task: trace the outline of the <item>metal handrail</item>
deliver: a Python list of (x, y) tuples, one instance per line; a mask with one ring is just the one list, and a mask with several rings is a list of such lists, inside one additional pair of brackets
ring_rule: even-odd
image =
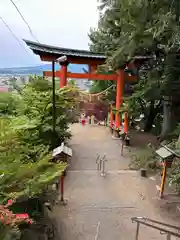
[[(153, 228), (160, 231), (161, 234), (166, 234), (166, 239), (169, 240), (170, 240), (172, 235), (173, 236), (180, 238), (180, 227), (175, 226), (161, 222), (147, 218), (143, 217), (134, 217), (130, 219), (133, 221), (131, 222), (135, 222), (137, 223), (136, 234), (136, 238), (134, 239), (138, 240), (139, 236), (140, 223), (141, 224), (142, 224), (149, 227)], [(161, 225), (159, 226), (155, 226), (152, 224)], [(171, 230), (166, 229), (166, 228), (170, 228)], [(176, 230), (178, 232), (173, 232)]]

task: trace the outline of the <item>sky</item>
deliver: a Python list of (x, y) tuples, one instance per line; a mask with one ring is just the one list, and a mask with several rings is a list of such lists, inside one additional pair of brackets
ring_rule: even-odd
[[(88, 45), (89, 41), (88, 34), (90, 27), (97, 27), (98, 19), (97, 0), (13, 0), (16, 4), (33, 31), (33, 33), (40, 43), (42, 43), (62, 47), (80, 49), (88, 49)], [(31, 35), (28, 28), (19, 15), (17, 11), (10, 1), (11, 0), (0, 0), (0, 15), (6, 22), (13, 32), (21, 42), (23, 44), (24, 48), (17, 42), (4, 24), (0, 18), (0, 68), (8, 67), (33, 66), (42, 64), (39, 58), (32, 53), (21, 39), (26, 39), (35, 41)]]

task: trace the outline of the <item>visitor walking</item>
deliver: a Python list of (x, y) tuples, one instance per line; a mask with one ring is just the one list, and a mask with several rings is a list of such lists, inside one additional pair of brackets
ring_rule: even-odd
[(94, 125), (95, 123), (95, 116), (93, 114), (91, 117), (91, 124)]
[(81, 122), (82, 126), (85, 126), (86, 121), (85, 118), (85, 114), (82, 114), (81, 117)]

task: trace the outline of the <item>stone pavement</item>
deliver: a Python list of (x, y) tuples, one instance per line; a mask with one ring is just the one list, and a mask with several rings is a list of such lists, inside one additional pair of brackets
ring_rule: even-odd
[[(138, 216), (144, 216), (164, 222), (175, 223), (179, 218), (177, 213), (171, 216), (161, 208), (156, 196), (155, 187), (155, 183), (148, 179), (141, 179), (138, 172), (128, 170), (128, 166), (129, 162), (128, 158), (120, 156), (120, 147), (118, 141), (112, 139), (108, 130), (101, 126), (87, 126), (83, 127), (79, 124), (73, 124), (72, 129), (73, 137), (71, 143), (73, 151), (73, 156), (70, 168), (65, 179), (65, 196), (68, 200), (68, 205), (64, 206), (57, 205), (54, 210), (54, 215), (58, 224), (59, 240), (112, 240), (127, 239), (125, 240), (135, 239), (135, 234), (136, 224), (131, 222), (131, 217)], [(165, 235), (160, 235), (159, 231), (141, 226), (139, 239), (166, 239)], [(96, 168), (96, 154), (102, 154), (106, 153), (107, 158), (106, 167), (107, 175), (102, 178)], [(172, 220), (169, 220), (169, 215)]]

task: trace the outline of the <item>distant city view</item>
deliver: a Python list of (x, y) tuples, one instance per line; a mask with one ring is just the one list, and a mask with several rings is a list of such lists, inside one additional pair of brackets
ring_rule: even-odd
[[(19, 85), (26, 84), (28, 83), (29, 79), (30, 76), (33, 75), (43, 76), (43, 71), (51, 71), (51, 64), (46, 64), (44, 65), (37, 66), (33, 67), (7, 68), (1, 68), (0, 71), (0, 91), (7, 91), (8, 89), (8, 81), (9, 83), (12, 81), (16, 81), (16, 85), (18, 83)], [(80, 88), (81, 90), (88, 91), (92, 84), (92, 81), (90, 81), (86, 79), (74, 79), (75, 83), (76, 81), (76, 86)], [(77, 72), (81, 72), (82, 74), (85, 70), (86, 72), (87, 67), (86, 65), (82, 65), (70, 64), (68, 67), (68, 71), (73, 73)], [(57, 70), (59, 70), (59, 66), (57, 64), (55, 68)], [(56, 82), (58, 87), (58, 83), (59, 79), (57, 77)]]

